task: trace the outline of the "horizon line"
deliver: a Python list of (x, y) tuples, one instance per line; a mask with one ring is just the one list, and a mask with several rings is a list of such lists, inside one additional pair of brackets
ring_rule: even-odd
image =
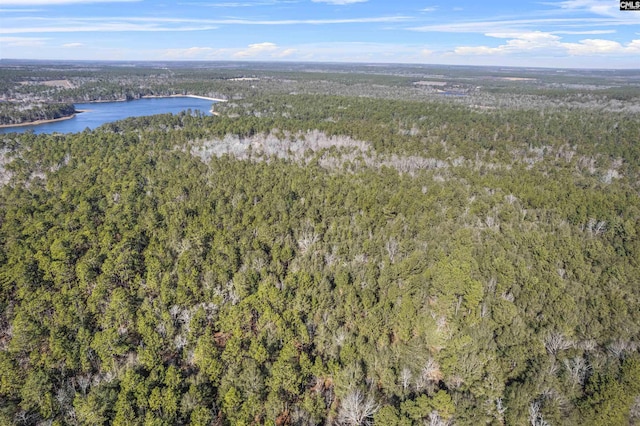
[(136, 60), (114, 59), (48, 59), (0, 58), (0, 65), (3, 61), (24, 62), (36, 62), (41, 63), (45, 62), (58, 63), (124, 63), (128, 64), (163, 63), (227, 63), (250, 64), (303, 64), (336, 65), (364, 65), (389, 66), (443, 67), (472, 68), (499, 68), (541, 70), (578, 70), (601, 71), (613, 71), (617, 70), (626, 71), (640, 71), (640, 67), (623, 67), (613, 68), (591, 67), (553, 67), (498, 64), (492, 65), (469, 65), (438, 63), (385, 62), (364, 62), (330, 61), (278, 60), (244, 60), (222, 59), (213, 60), (201, 59), (155, 59)]

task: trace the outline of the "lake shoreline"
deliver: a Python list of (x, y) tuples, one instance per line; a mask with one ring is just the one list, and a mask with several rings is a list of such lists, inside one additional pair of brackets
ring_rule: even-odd
[(44, 120), (28, 121), (20, 123), (14, 124), (0, 124), (0, 128), (8, 128), (28, 126), (45, 124), (68, 120), (76, 117), (77, 114), (85, 112), (88, 110), (77, 110), (71, 115), (57, 118), (53, 119)]
[(137, 100), (148, 99), (176, 98), (193, 98), (213, 101), (218, 102), (228, 102), (227, 99), (207, 97), (198, 95), (187, 95), (176, 94), (172, 95), (144, 95), (138, 98), (130, 99), (105, 99), (89, 101), (75, 102), (73, 103), (86, 103), (84, 104), (94, 103), (98, 104), (99, 103), (122, 102), (132, 102)]
[[(125, 102), (134, 101), (143, 99), (164, 98), (193, 98), (207, 100), (214, 102), (229, 102), (225, 99), (214, 98), (197, 95), (184, 95), (176, 94), (174, 95), (155, 95), (143, 96), (137, 99), (127, 100), (128, 99), (106, 100), (97, 100), (81, 103), (94, 103)], [(76, 114), (89, 111), (90, 110), (76, 110), (74, 114), (54, 119), (30, 121), (14, 124), (0, 124), (0, 129), (9, 128), (29, 126), (35, 126), (67, 120), (75, 118)], [(218, 115), (213, 108), (209, 112), (214, 115)]]
[[(168, 97), (186, 97), (200, 99), (213, 101), (218, 102), (228, 102), (228, 100), (227, 99), (223, 99), (207, 97), (198, 95), (171, 95)], [(145, 98), (154, 97), (167, 97), (165, 96), (145, 96)]]
[[(178, 94), (167, 96), (149, 96), (127, 100), (122, 99), (117, 100), (85, 102), (75, 103), (75, 110), (72, 115), (46, 120), (27, 121), (20, 123), (0, 125), (0, 134), (32, 130), (37, 134), (45, 132), (53, 132), (64, 129), (63, 133), (72, 131), (67, 129), (74, 129), (73, 131), (82, 131), (87, 128), (92, 129), (108, 122), (112, 122), (131, 117), (148, 116), (169, 113), (177, 114), (189, 109), (194, 110), (206, 111), (206, 115), (217, 115), (214, 110), (216, 102), (227, 102), (227, 100), (194, 95), (185, 95)], [(107, 115), (104, 121), (99, 118), (103, 112), (114, 108), (118, 111), (126, 111), (112, 115)], [(80, 118), (77, 114), (83, 112), (97, 112), (98, 115), (87, 114)], [(67, 123), (81, 123), (80, 127), (76, 129), (76, 125)], [(180, 108), (174, 108), (173, 105), (180, 105)]]
[[(144, 96), (139, 99), (162, 98), (193, 98), (207, 100), (215, 102), (229, 102), (225, 99), (214, 98), (197, 95), (179, 95), (174, 95), (164, 96), (156, 95)], [(215, 116), (219, 116), (219, 113), (215, 112), (213, 106), (209, 112)]]

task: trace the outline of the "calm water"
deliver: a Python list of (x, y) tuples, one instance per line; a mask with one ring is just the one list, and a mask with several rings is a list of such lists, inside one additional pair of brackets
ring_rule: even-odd
[(87, 128), (93, 129), (103, 124), (132, 117), (171, 113), (175, 114), (189, 109), (193, 111), (198, 110), (210, 116), (210, 110), (214, 101), (187, 97), (173, 97), (171, 98), (146, 98), (125, 102), (85, 103), (75, 105), (76, 110), (89, 110), (86, 112), (80, 113), (71, 119), (38, 125), (34, 125), (6, 128), (0, 128), (0, 133), (21, 132), (32, 130), (36, 133), (66, 133), (81, 132)]

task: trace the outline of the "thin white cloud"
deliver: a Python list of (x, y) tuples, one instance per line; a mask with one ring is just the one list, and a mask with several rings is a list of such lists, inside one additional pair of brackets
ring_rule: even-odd
[(625, 45), (615, 41), (600, 39), (586, 39), (576, 43), (562, 43), (562, 47), (566, 48), (568, 54), (576, 56), (597, 55), (640, 55), (640, 40), (633, 40), (629, 43)]
[(326, 43), (314, 43), (302, 44), (293, 46), (296, 50), (291, 59), (309, 61), (364, 62), (420, 63), (424, 61), (428, 56), (430, 60), (436, 60), (436, 52), (430, 50), (423, 45), (422, 46), (388, 43), (356, 42), (330, 42)]
[(422, 12), (433, 12), (437, 10), (439, 8), (436, 6), (432, 6), (430, 7), (426, 7), (420, 10)]
[(407, 28), (412, 31), (425, 32), (466, 33), (481, 33), (494, 32), (521, 31), (537, 29), (543, 26), (549, 26), (560, 27), (560, 29), (575, 27), (609, 26), (626, 25), (637, 25), (637, 22), (619, 19), (601, 18), (534, 18), (530, 19), (494, 20), (459, 22), (454, 22)]
[(48, 33), (64, 33), (87, 32), (103, 32), (107, 33), (116, 32), (160, 32), (193, 31), (200, 31), (216, 29), (218, 27), (212, 26), (162, 26), (150, 24), (144, 24), (121, 22), (107, 22), (98, 24), (78, 22), (80, 23), (68, 23), (65, 25), (47, 26), (27, 27), (16, 27), (0, 28), (0, 34)]
[[(107, 17), (101, 18), (90, 17), (82, 18), (21, 18), (7, 19), (4, 26), (0, 28), (0, 34), (49, 33), (94, 32), (131, 32), (142, 31), (147, 32), (156, 31), (160, 32), (175, 31), (199, 31), (217, 29), (217, 25), (257, 25), (261, 26), (294, 25), (324, 25), (401, 22), (410, 18), (402, 16), (384, 16), (382, 17), (331, 19), (263, 20), (229, 19), (197, 19), (163, 18), (130, 17), (112, 18)], [(27, 23), (27, 26), (22, 26), (21, 23)]]
[(289, 48), (273, 54), (272, 56), (275, 58), (282, 58), (289, 57), (297, 53), (299, 51), (298, 50), (293, 48)]
[(215, 58), (218, 54), (222, 52), (222, 49), (216, 49), (209, 47), (191, 47), (189, 48), (181, 48), (167, 49), (163, 51), (161, 55), (162, 57), (174, 60), (197, 59), (210, 59)]
[(454, 49), (455, 54), (464, 56), (473, 55), (493, 56), (502, 55), (537, 54), (543, 56), (569, 56), (634, 55), (640, 54), (640, 40), (634, 40), (625, 45), (615, 41), (600, 39), (585, 39), (575, 43), (564, 42), (558, 35), (546, 32), (535, 31), (524, 33), (487, 33), (486, 36), (490, 37), (507, 39), (506, 43), (493, 47), (484, 45), (478, 46), (461, 46)]
[(361, 62), (400, 62), (415, 63), (427, 60), (436, 60), (438, 53), (423, 46), (407, 46), (399, 44), (353, 42), (317, 43), (281, 46), (271, 42), (255, 43), (243, 48), (233, 48), (215, 49), (208, 47), (194, 47), (183, 49), (167, 49), (155, 52), (152, 58), (160, 57), (164, 59), (219, 60), (239, 59), (244, 60), (279, 60), (283, 59), (303, 61), (307, 60), (318, 61)]
[[(160, 22), (180, 22), (203, 23), (208, 23), (217, 25), (230, 24), (255, 25), (294, 25), (307, 24), (311, 25), (334, 24), (369, 23), (402, 22), (412, 18), (405, 16), (383, 16), (381, 17), (347, 18), (339, 19), (301, 19), (279, 20), (258, 20), (236, 19), (222, 19), (218, 20), (212, 19), (161, 19)], [(132, 18), (132, 20), (144, 19), (146, 18)], [(153, 18), (151, 20), (157, 20)]]
[(484, 35), (491, 37), (509, 39), (505, 44), (496, 47), (482, 46), (465, 46), (457, 47), (454, 52), (460, 55), (501, 55), (545, 50), (545, 54), (550, 54), (552, 50), (558, 47), (560, 37), (555, 35), (537, 31), (539, 32), (521, 33), (488, 33)]
[(346, 5), (358, 3), (363, 3), (369, 1), (367, 0), (312, 0), (313, 2), (318, 3), (325, 3), (335, 5)]
[(581, 11), (606, 16), (615, 16), (619, 11), (619, 3), (607, 0), (567, 0), (553, 3), (551, 2), (542, 3), (548, 5), (572, 12)]
[(180, 60), (212, 60), (217, 59), (221, 60), (238, 59), (248, 60), (282, 58), (290, 57), (298, 53), (298, 49), (291, 47), (282, 48), (274, 43), (268, 42), (263, 42), (249, 45), (243, 48), (227, 48), (197, 47), (183, 48), (165, 49), (159, 52), (160, 56), (165, 59)]
[(265, 53), (269, 52), (273, 52), (279, 49), (276, 44), (269, 42), (263, 42), (249, 45), (247, 49), (236, 52), (232, 57), (239, 58), (248, 58), (258, 56)]
[(296, 3), (300, 0), (265, 0), (263, 1), (252, 1), (244, 2), (240, 1), (236, 2), (221, 2), (213, 3), (205, 2), (207, 3), (195, 2), (187, 2), (179, 3), (179, 5), (220, 8), (240, 8), (249, 7), (268, 6), (282, 4), (287, 4)]
[(302, 19), (280, 20), (257, 20), (235, 19), (211, 20), (202, 20), (197, 22), (209, 22), (213, 24), (220, 24), (261, 25), (315, 25), (338, 24), (374, 23), (403, 22), (412, 18), (405, 16), (384, 16), (382, 17), (356, 18), (332, 19)]
[(3, 0), (3, 6), (48, 6), (59, 5), (76, 4), (99, 3), (111, 3), (134, 2), (138, 2), (142, 0)]
[(0, 13), (31, 13), (40, 12), (44, 9), (0, 9)]
[(26, 37), (0, 37), (0, 43), (7, 47), (39, 47), (45, 45), (45, 41), (49, 40), (48, 38)]
[(548, 32), (536, 31), (530, 32), (494, 32), (486, 33), (485, 36), (489, 37), (507, 39), (515, 39), (526, 40), (535, 42), (545, 40), (558, 40), (561, 38)]
[(616, 33), (616, 30), (579, 30), (575, 31), (567, 30), (562, 30), (558, 31), (554, 31), (550, 32), (553, 34), (574, 35), (596, 35), (609, 34)]
[(72, 43), (66, 43), (62, 45), (62, 47), (69, 48), (76, 48), (85, 46), (85, 44), (84, 43), (74, 42)]

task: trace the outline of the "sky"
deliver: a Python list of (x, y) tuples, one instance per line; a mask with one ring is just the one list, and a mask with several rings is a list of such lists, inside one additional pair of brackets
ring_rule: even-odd
[(640, 68), (640, 11), (620, 11), (620, 0), (509, 1), (499, 0), (479, 1), (475, 0), (433, 1), (408, 0), (25, 0), (0, 0), (0, 59), (105, 60), (216, 60), (396, 63), (590, 68)]

